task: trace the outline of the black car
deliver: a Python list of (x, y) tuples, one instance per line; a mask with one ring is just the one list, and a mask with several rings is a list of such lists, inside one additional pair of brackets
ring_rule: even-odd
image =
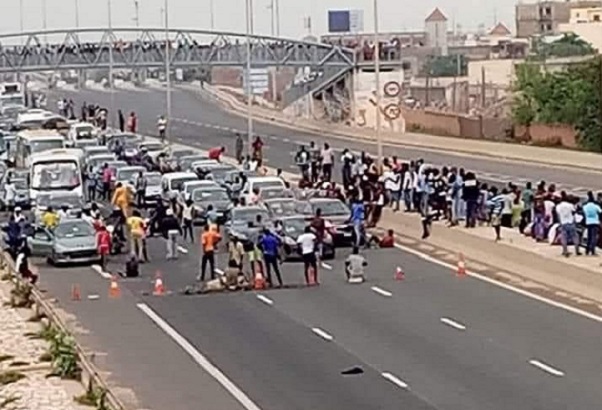
[(277, 219), (291, 216), (298, 215), (301, 213), (304, 203), (293, 200), (289, 198), (278, 198), (274, 199), (264, 200), (262, 202), (267, 209), (273, 219)]
[(230, 210), (232, 203), (225, 189), (218, 187), (205, 187), (192, 190), (191, 198), (195, 211), (195, 217), (193, 221), (196, 224), (205, 225), (207, 218), (207, 208), (212, 204), (213, 210), (216, 214), (218, 223), (221, 224), (225, 223), (229, 216)]
[[(276, 232), (281, 238), (283, 243), (282, 248), (282, 255), (285, 260), (295, 259), (301, 256), (300, 248), (297, 243), (298, 237), (304, 232), (306, 227), (310, 225), (310, 217), (303, 215), (295, 215), (283, 218), (282, 218), (276, 222)], [(335, 247), (333, 238), (330, 227), (328, 228), (323, 241), (323, 258), (327, 258), (334, 259), (336, 255)]]
[(332, 231), (334, 242), (336, 246), (353, 244), (353, 226), (350, 221), (351, 217), (351, 211), (347, 205), (339, 199), (329, 198), (310, 198), (302, 208), (303, 215), (315, 215), (317, 210), (320, 209), (322, 213), (322, 217), (332, 225)]

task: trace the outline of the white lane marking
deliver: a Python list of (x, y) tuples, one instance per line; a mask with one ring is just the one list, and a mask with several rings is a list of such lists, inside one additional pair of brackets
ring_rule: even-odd
[(445, 324), (454, 328), (462, 331), (466, 330), (466, 326), (460, 323), (448, 318), (441, 318), (440, 321)]
[(290, 140), (289, 138), (283, 138), (282, 141), (287, 143), (291, 141)]
[(177, 249), (179, 249), (177, 250), (183, 254), (188, 254), (189, 251), (185, 248), (182, 246), (178, 245)]
[(274, 302), (270, 299), (267, 297), (263, 295), (259, 294), (258, 296), (257, 294), (257, 299), (268, 305), (272, 306)]
[(562, 377), (565, 375), (562, 371), (555, 368), (538, 360), (533, 359), (529, 361), (529, 364), (533, 365), (541, 370), (557, 377)]
[(214, 365), (187, 340), (172, 327), (152, 309), (147, 305), (143, 303), (138, 303), (137, 307), (145, 314), (162, 330), (175, 342), (200, 366), (219, 383), (247, 410), (261, 410), (254, 402), (223, 373)]
[(324, 269), (331, 270), (333, 269), (331, 265), (326, 263), (322, 262), (321, 265)]
[[(471, 271), (466, 271), (467, 275), (471, 277), (526, 297), (551, 306), (561, 309), (597, 322), (602, 324), (602, 317), (575, 307), (547, 298), (494, 279)], [(395, 248), (414, 255), (424, 260), (455, 271), (457, 268), (455, 265), (439, 260), (421, 252), (405, 246), (396, 243)]]
[(218, 268), (215, 268), (215, 271), (218, 275), (223, 276), (225, 275), (225, 272), (222, 270)]
[(111, 277), (111, 275), (107, 272), (103, 271), (103, 270), (100, 265), (97, 265), (95, 264), (90, 267), (102, 277), (106, 279), (110, 279)]
[(378, 294), (379, 294), (385, 297), (391, 297), (392, 295), (392, 293), (383, 289), (379, 287), (373, 286), (372, 288), (371, 286), (371, 290)]
[(311, 329), (315, 334), (328, 341), (332, 341), (334, 339), (332, 335), (329, 334), (320, 328), (315, 327)]
[(387, 372), (383, 372), (382, 374), (381, 372), (381, 376), (392, 383), (401, 388), (406, 389), (408, 388), (408, 384), (403, 381), (391, 373)]

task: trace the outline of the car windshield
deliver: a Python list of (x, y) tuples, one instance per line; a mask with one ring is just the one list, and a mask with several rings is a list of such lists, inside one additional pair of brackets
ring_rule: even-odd
[(178, 150), (180, 151), (175, 151), (170, 154), (171, 158), (176, 159), (182, 158), (182, 157), (194, 155), (194, 152), (190, 150)]
[(268, 205), (270, 210), (274, 215), (279, 216), (293, 215), (297, 213), (297, 205), (295, 201), (288, 200), (284, 201), (270, 202)]
[(192, 198), (193, 202), (209, 202), (228, 201), (229, 197), (225, 190), (207, 190), (197, 189), (193, 191)]
[(150, 144), (148, 143), (140, 146), (140, 147), (142, 150), (151, 151), (160, 151), (164, 149), (164, 147), (162, 144), (158, 143), (154, 144), (155, 143)]
[(143, 172), (146, 170), (143, 168), (135, 168), (129, 169), (119, 169), (116, 175), (116, 179), (119, 181), (129, 181), (134, 178), (133, 177), (137, 175), (141, 172)]
[(72, 189), (80, 185), (81, 182), (80, 171), (76, 162), (74, 161), (64, 161), (66, 162), (38, 163), (33, 166), (32, 173), (32, 188), (39, 190), (50, 189), (54, 190), (59, 189)]
[(269, 214), (265, 210), (258, 208), (234, 208), (232, 211), (232, 222), (239, 224), (247, 224), (250, 222), (256, 222), (257, 218), (257, 215), (261, 215), (261, 218), (263, 222), (270, 220)]
[(292, 194), (289, 190), (282, 188), (278, 187), (280, 188), (274, 188), (264, 189), (260, 191), (260, 194), (263, 199), (286, 198), (291, 198)]
[(80, 209), (83, 207), (83, 203), (80, 197), (76, 195), (39, 195), (38, 198), (38, 202), (37, 202), (40, 207), (46, 207), (51, 206), (55, 209), (60, 209), (61, 207), (66, 205), (73, 209)]
[(304, 232), (306, 226), (308, 226), (308, 222), (303, 218), (293, 218), (295, 219), (290, 219), (283, 221), (284, 233), (291, 236), (298, 236)]
[(203, 156), (194, 156), (190, 157), (182, 157), (180, 160), (180, 165), (183, 170), (184, 170), (191, 166), (194, 162), (198, 161), (207, 160), (207, 158)]
[(94, 128), (91, 126), (80, 126), (76, 128), (76, 132), (77, 136), (81, 138), (86, 137), (92, 137), (93, 135)]
[(115, 156), (113, 155), (103, 155), (99, 156), (95, 156), (88, 159), (88, 165), (90, 166), (97, 167), (113, 161), (115, 160)]
[(198, 178), (191, 176), (186, 176), (188, 177), (183, 177), (175, 178), (171, 180), (171, 190), (174, 191), (181, 191), (185, 182), (198, 180)]
[(194, 182), (192, 183), (186, 184), (186, 186), (184, 190), (185, 193), (190, 194), (197, 189), (202, 188), (200, 187), (214, 186), (218, 186), (213, 183), (209, 181), (204, 181), (194, 180)]
[(14, 183), (16, 189), (19, 190), (24, 190), (28, 189), (28, 185), (27, 180), (23, 179), (14, 179), (10, 181), (13, 183)]
[(311, 204), (314, 213), (318, 210), (316, 209), (321, 209), (323, 216), (335, 216), (348, 215), (350, 212), (349, 208), (342, 202), (337, 200), (332, 201), (327, 201), (315, 202)]
[(30, 153), (34, 154), (39, 153), (50, 150), (64, 148), (64, 139), (50, 139), (48, 140), (31, 141), (30, 146)]
[(228, 174), (231, 170), (227, 168), (220, 168), (216, 169), (210, 169), (210, 174), (214, 181), (225, 181)]
[(65, 238), (90, 237), (95, 235), (93, 226), (87, 222), (83, 221), (70, 221), (61, 223), (54, 229), (54, 234), (58, 239)]
[(147, 175), (145, 176), (147, 181), (147, 186), (158, 186), (161, 184), (162, 176), (159, 174), (153, 174), (151, 175)]
[(81, 139), (77, 141), (76, 141), (74, 145), (79, 148), (87, 147), (92, 146), (98, 146), (98, 141), (95, 139)]

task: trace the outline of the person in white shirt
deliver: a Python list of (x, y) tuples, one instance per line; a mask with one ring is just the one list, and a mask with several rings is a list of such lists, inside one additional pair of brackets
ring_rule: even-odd
[(301, 249), (302, 258), (304, 263), (304, 272), (306, 284), (311, 286), (312, 282), (310, 279), (310, 270), (313, 270), (313, 281), (315, 284), (319, 284), (318, 277), (318, 273), (316, 253), (316, 246), (317, 236), (311, 231), (311, 227), (307, 226), (304, 231), (297, 239), (297, 243)]
[(580, 255), (579, 247), (580, 243), (580, 239), (577, 233), (575, 221), (575, 212), (576, 210), (574, 204), (570, 202), (566, 192), (562, 191), (561, 194), (561, 202), (557, 205), (555, 210), (560, 226), (561, 241), (563, 249), (563, 255), (567, 258), (570, 254), (568, 251), (568, 244), (569, 238), (574, 246), (576, 255)]
[(330, 181), (332, 177), (332, 171), (334, 160), (334, 154), (328, 143), (325, 143), (320, 155), (322, 164), (323, 175), (324, 181)]
[(407, 167), (404, 167), (403, 174), (403, 179), (402, 186), (403, 196), (405, 207), (405, 211), (408, 212), (412, 211), (413, 207), (413, 194), (414, 184), (413, 171)]
[(26, 219), (22, 212), (22, 208), (18, 206), (16, 206), (14, 212), (14, 218), (17, 223), (21, 223), (22, 222)]
[(389, 170), (383, 174), (384, 184), (386, 190), (390, 199), (392, 208), (394, 205), (394, 212), (399, 211), (399, 207), (401, 187), (401, 180), (402, 180), (400, 172)]
[(15, 184), (9, 179), (11, 178), (7, 178), (4, 189), (5, 191), (5, 204), (9, 211), (13, 211), (15, 204), (16, 193), (16, 189)]

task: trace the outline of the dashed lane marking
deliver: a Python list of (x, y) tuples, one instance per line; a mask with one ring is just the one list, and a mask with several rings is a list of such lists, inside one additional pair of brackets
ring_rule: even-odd
[(391, 297), (392, 295), (392, 293), (379, 287), (374, 286), (370, 288), (372, 289), (371, 290), (380, 295), (386, 297)]
[(107, 272), (103, 271), (102, 267), (99, 265), (97, 265), (95, 264), (90, 267), (102, 277), (106, 279), (111, 279), (111, 275)]
[(322, 262), (321, 265), (324, 269), (331, 270), (333, 269), (331, 265), (324, 262)]
[(245, 410), (261, 410), (261, 408), (257, 405), (237, 386), (186, 339), (180, 334), (153, 310), (147, 304), (140, 303), (136, 306), (146, 315), (164, 332), (177, 344), (200, 366), (219, 383), (243, 406)]
[(408, 388), (408, 384), (391, 373), (387, 372), (384, 372), (380, 375), (384, 378), (395, 385), (401, 388), (406, 389)]
[(549, 374), (553, 375), (557, 377), (562, 377), (565, 375), (562, 371), (555, 368), (547, 364), (535, 359), (529, 361), (529, 365), (530, 364)]
[(440, 321), (445, 324), (449, 326), (458, 330), (462, 331), (466, 330), (466, 326), (458, 322), (448, 318), (441, 318)]
[(315, 334), (327, 341), (331, 341), (335, 338), (334, 337), (325, 331), (320, 328), (315, 327), (311, 329)]
[(177, 247), (178, 251), (182, 253), (183, 254), (187, 254), (190, 252), (187, 249), (182, 246), (178, 245)]
[(260, 294), (256, 296), (258, 300), (259, 300), (264, 303), (271, 306), (275, 302), (269, 298), (263, 295)]

